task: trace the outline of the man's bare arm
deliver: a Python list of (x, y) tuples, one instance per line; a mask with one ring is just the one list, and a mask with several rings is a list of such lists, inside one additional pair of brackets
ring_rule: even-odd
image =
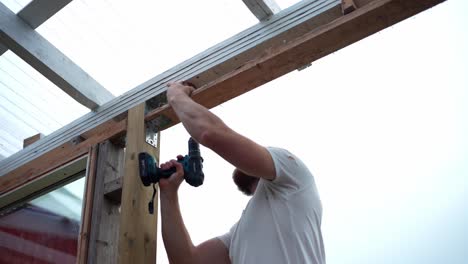
[(177, 161), (171, 161), (161, 165), (161, 168), (166, 169), (175, 166), (177, 171), (169, 179), (160, 179), (160, 194), (162, 233), (163, 240), (170, 263), (177, 264), (181, 263), (188, 264), (215, 263), (227, 264), (230, 263), (228, 250), (220, 240), (215, 238), (207, 241), (195, 247), (185, 226), (180, 210), (177, 191), (183, 179), (183, 168)]
[(177, 83), (170, 83), (167, 94), (169, 103), (190, 135), (201, 144), (211, 149), (237, 168), (252, 176), (265, 178), (271, 180), (275, 178), (275, 170), (273, 161), (270, 154), (266, 148), (239, 134), (227, 126), (219, 117), (215, 115), (203, 106), (193, 101), (189, 95), (193, 92), (193, 88)]

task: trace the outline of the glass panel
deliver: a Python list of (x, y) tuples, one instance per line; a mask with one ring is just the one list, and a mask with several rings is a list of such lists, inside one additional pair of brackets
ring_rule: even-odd
[(76, 263), (78, 237), (79, 233), (85, 177), (78, 180), (28, 202), (17, 208), (0, 216), (0, 263)]
[(41, 34), (106, 88), (115, 95), (119, 95), (150, 79), (160, 73), (220, 42), (258, 22), (242, 1), (218, 0), (190, 1), (183, 0), (161, 1), (128, 1), (124, 0), (102, 1), (74, 0), (63, 9), (37, 29)]

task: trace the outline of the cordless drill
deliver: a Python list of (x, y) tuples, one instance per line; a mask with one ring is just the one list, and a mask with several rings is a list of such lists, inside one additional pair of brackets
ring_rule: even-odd
[[(188, 142), (189, 153), (183, 157), (177, 159), (177, 161), (183, 165), (184, 175), (185, 181), (192, 186), (197, 187), (203, 184), (204, 178), (204, 174), (202, 170), (203, 164), (202, 166), (203, 159), (200, 154), (199, 144), (191, 137)], [(142, 182), (144, 186), (148, 186), (152, 183), (157, 183), (162, 178), (168, 178), (177, 171), (175, 167), (165, 170), (160, 168), (156, 165), (155, 160), (151, 155), (145, 152), (141, 152), (139, 155), (139, 167), (140, 177)]]
[[(203, 166), (203, 158), (201, 157), (199, 145), (193, 138), (189, 138), (188, 144), (189, 154), (176, 160), (183, 165), (184, 174), (184, 178), (187, 183), (195, 187), (202, 185), (204, 180), (204, 174), (202, 170)], [(153, 182), (153, 189), (155, 184), (162, 178), (168, 178), (177, 171), (175, 167), (165, 170), (158, 167), (153, 156), (145, 152), (141, 152), (138, 156), (139, 162), (139, 172), (140, 178), (144, 186), (149, 186)], [(151, 200), (149, 204), (149, 210), (152, 215), (153, 209), (153, 200)], [(152, 195), (154, 200), (155, 191)]]

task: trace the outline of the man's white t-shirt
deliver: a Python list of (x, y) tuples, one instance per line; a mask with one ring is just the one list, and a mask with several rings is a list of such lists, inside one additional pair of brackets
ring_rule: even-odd
[(268, 147), (269, 151), (275, 164), (276, 176), (275, 180), (271, 181), (261, 179), (253, 196), (246, 207), (239, 221), (232, 227), (228, 233), (218, 237), (226, 246), (232, 263), (252, 264), (272, 264), (276, 263), (287, 264), (325, 264), (325, 254), (321, 230), (322, 207), (313, 176), (301, 160), (286, 150)]

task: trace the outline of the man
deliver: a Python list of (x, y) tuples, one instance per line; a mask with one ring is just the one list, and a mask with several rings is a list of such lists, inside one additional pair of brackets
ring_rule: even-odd
[(295, 156), (284, 149), (264, 147), (230, 129), (223, 121), (207, 109), (189, 98), (195, 89), (180, 82), (168, 84), (167, 97), (169, 103), (190, 135), (201, 144), (211, 149), (227, 161), (236, 167), (232, 177), (240, 190), (249, 195), (253, 195), (239, 221), (224, 235), (209, 240), (197, 246), (194, 246), (183, 222), (179, 207), (177, 191), (183, 180), (183, 168), (175, 159), (160, 165), (164, 169), (176, 166), (176, 172), (169, 178), (160, 180), (160, 194), (162, 234), (168, 257), (171, 263), (220, 263), (267, 264), (274, 263), (321, 264), (326, 262), (321, 232), (322, 207), (313, 177), (304, 164)]

